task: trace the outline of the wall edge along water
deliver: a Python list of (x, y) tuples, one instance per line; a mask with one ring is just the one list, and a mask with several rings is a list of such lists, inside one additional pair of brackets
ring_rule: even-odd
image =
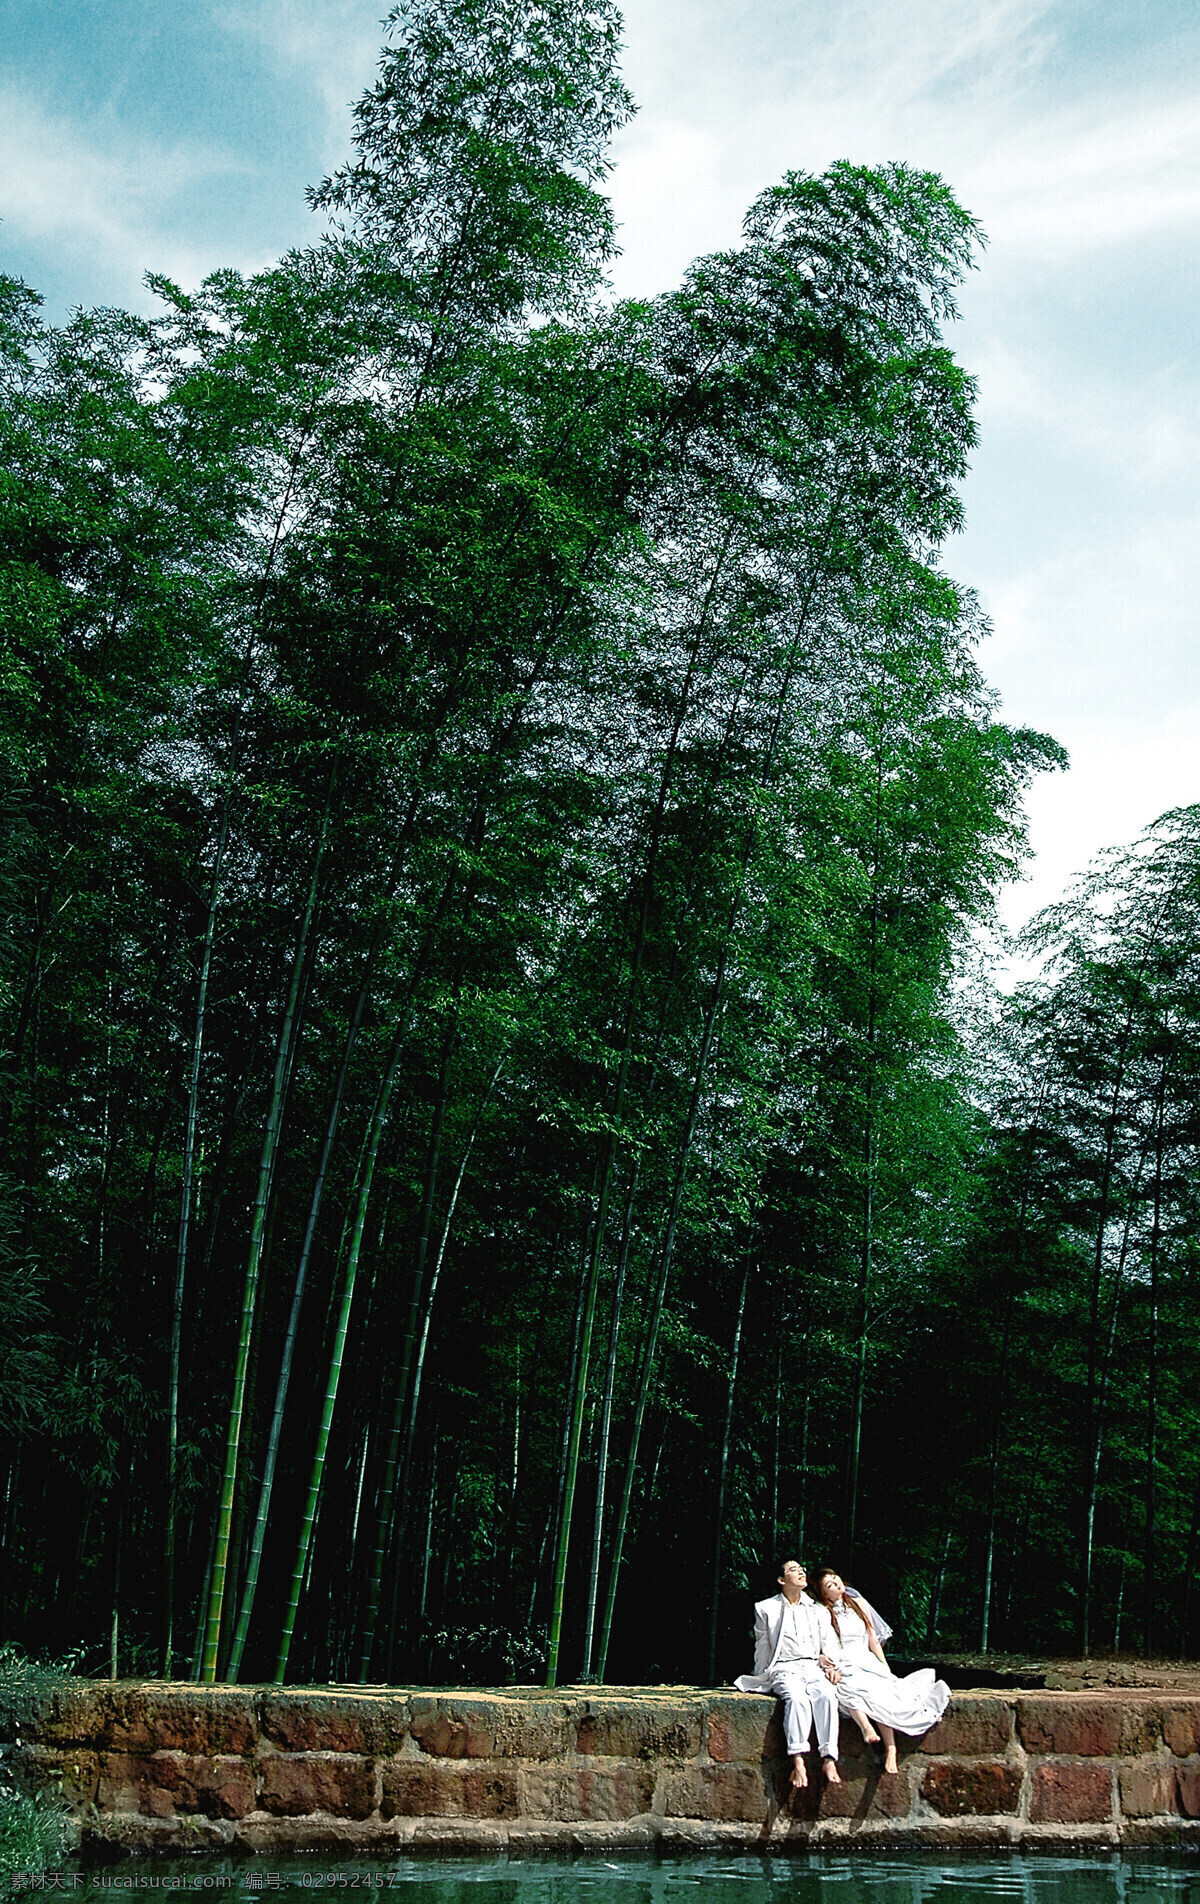
[(956, 1693), (944, 1720), (921, 1741), (902, 1741), (899, 1776), (883, 1776), (878, 1753), (843, 1722), (840, 1788), (823, 1785), (814, 1756), (811, 1788), (792, 1796), (775, 1703), (763, 1697), (687, 1687), (442, 1690), (417, 1687), (201, 1686), (189, 1683), (86, 1681), (61, 1689), (20, 1741), (18, 1762), (35, 1783), (62, 1791), (84, 1851), (335, 1851), (348, 1855), (435, 1851), (553, 1852), (622, 1849), (655, 1851), (934, 1848), (945, 1850), (1200, 1847), (1200, 1693), (983, 1690)]

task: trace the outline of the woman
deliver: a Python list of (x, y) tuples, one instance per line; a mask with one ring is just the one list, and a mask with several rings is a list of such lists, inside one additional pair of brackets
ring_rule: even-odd
[(833, 1568), (819, 1568), (810, 1588), (819, 1602), (827, 1608), (841, 1644), (841, 1681), (836, 1687), (839, 1709), (854, 1719), (868, 1744), (882, 1740), (885, 1749), (884, 1772), (897, 1773), (895, 1730), (918, 1738), (940, 1720), (950, 1700), (949, 1687), (927, 1668), (901, 1678), (893, 1675), (882, 1648), (892, 1631), (860, 1594), (849, 1588)]

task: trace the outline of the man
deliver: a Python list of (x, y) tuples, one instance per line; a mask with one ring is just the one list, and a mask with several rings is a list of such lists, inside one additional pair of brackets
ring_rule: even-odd
[(808, 1574), (800, 1561), (786, 1560), (779, 1577), (780, 1592), (755, 1606), (755, 1671), (734, 1681), (739, 1690), (771, 1693), (783, 1701), (786, 1748), (793, 1765), (791, 1784), (802, 1789), (808, 1782), (804, 1759), (814, 1721), (826, 1782), (841, 1783), (837, 1765), (838, 1711), (834, 1687), (839, 1681), (840, 1643), (826, 1607), (816, 1604), (805, 1591)]

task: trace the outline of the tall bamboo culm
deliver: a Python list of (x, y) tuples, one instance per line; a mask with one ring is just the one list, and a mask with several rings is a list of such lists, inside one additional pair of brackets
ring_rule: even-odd
[(418, 1335), (434, 1196), (437, 1182), (452, 1057), (457, 1039), (457, 1019), (454, 1015), (447, 1026), (443, 1042), (436, 1097), (428, 1147), (417, 1238), (410, 1281), (409, 1301), (382, 1479), (377, 1506), (375, 1535), (362, 1629), (358, 1674), (359, 1682), (365, 1684), (369, 1676), (382, 1590), (384, 1566), (392, 1524), (401, 1446)]
[(216, 1519), (216, 1542), (209, 1590), (200, 1678), (201, 1683), (215, 1683), (230, 1552), (230, 1538), (236, 1492), (246, 1389), (270, 1187), (276, 1159), (295, 1015), (316, 901), (328, 816), (327, 805), (293, 966), (285, 1009), (276, 1045), (276, 1059), (260, 1163), (243, 1294), (223, 1475)]
[(360, 989), (345, 1042), (313, 1190), (296, 1276), (281, 1362), (256, 1515), (228, 1669), (229, 1679), (237, 1681), (253, 1609), (272, 1496), (285, 1409), (309, 1263), (322, 1203), (326, 1178), (340, 1119), (350, 1063), (367, 1000), (366, 984)]
[(307, 1570), (330, 1433), (338, 1390), (366, 1220), (380, 1146), (400, 1068), (408, 1019), (407, 1001), (395, 1025), (385, 1073), (376, 1096), (359, 1174), (358, 1188), (346, 1254), (344, 1276), (311, 1473), (275, 1667), (274, 1683), (284, 1683), (299, 1605)]
[(715, 1684), (722, 1564), (724, 1545), (724, 1516), (735, 1397), (745, 1304), (750, 1271), (747, 1263), (742, 1279), (732, 1348), (720, 1461), (715, 1530), (708, 1664), (708, 1680)]
[(178, 1425), (183, 1315), (189, 1236), (194, 1197), (195, 1147), (207, 996), (219, 900), (223, 861), (228, 832), (228, 804), (223, 809), (206, 918), (206, 930), (199, 972), (185, 1124), (175, 1286), (173, 1294), (168, 1407), (168, 1479), (164, 1558), (165, 1616), (162, 1671), (166, 1679), (172, 1677), (174, 1656), (175, 1572), (175, 1526), (178, 1507)]

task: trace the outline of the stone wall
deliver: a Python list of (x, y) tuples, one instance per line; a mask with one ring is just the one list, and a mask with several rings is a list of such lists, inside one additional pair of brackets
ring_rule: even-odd
[(624, 1847), (693, 1850), (821, 1847), (1200, 1844), (1200, 1695), (1171, 1693), (959, 1692), (943, 1722), (922, 1741), (902, 1743), (899, 1776), (882, 1777), (877, 1753), (844, 1721), (840, 1789), (819, 1780), (793, 1799), (774, 1706), (759, 1696), (676, 1688), (444, 1692), (399, 1688), (203, 1688), (188, 1684), (79, 1682), (57, 1699), (19, 1748), (26, 1764), (44, 1783), (61, 1783), (87, 1843), (134, 1849), (340, 1850), (378, 1854), (420, 1848), (526, 1851)]

